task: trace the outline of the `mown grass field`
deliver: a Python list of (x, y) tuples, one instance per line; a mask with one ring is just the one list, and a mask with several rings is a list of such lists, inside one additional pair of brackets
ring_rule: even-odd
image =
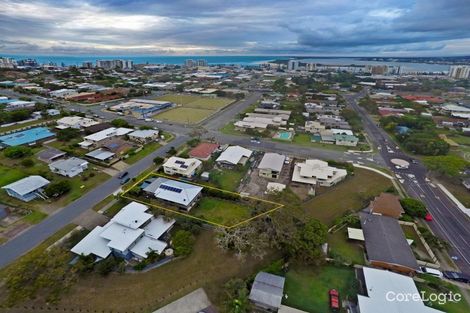
[(218, 188), (230, 191), (237, 191), (239, 185), (242, 179), (246, 173), (246, 169), (240, 170), (234, 170), (225, 169), (223, 170), (214, 170), (210, 172), (210, 184)]
[(223, 225), (230, 226), (242, 221), (250, 218), (252, 210), (251, 206), (245, 205), (237, 201), (229, 201), (221, 199), (210, 197), (203, 197), (198, 203), (196, 207), (191, 210), (191, 215), (207, 220), (211, 222)]
[(353, 299), (357, 293), (357, 287), (354, 270), (347, 267), (338, 267), (330, 265), (325, 266), (292, 266), (286, 275), (286, 279), (284, 293), (287, 294), (287, 300), (285, 297), (283, 303), (289, 306), (312, 313), (317, 313), (330, 312), (329, 305), (329, 299), (328, 290), (335, 289), (339, 292), (340, 300), (347, 298)]
[(356, 168), (354, 176), (349, 176), (342, 182), (335, 186), (321, 189), (314, 198), (306, 202), (303, 206), (306, 213), (311, 216), (318, 219), (328, 225), (332, 225), (335, 219), (341, 216), (348, 211), (358, 211), (364, 208), (372, 198), (392, 186), (392, 182), (389, 179), (374, 172), (363, 169)]
[(200, 96), (183, 94), (169, 94), (156, 98), (156, 100), (171, 101), (179, 106), (153, 116), (157, 119), (178, 123), (189, 124), (196, 124), (210, 116), (233, 101), (232, 99), (224, 98), (212, 98)]
[(365, 258), (363, 249), (358, 243), (348, 239), (347, 234), (347, 229), (345, 228), (339, 231), (338, 231), (333, 234), (329, 234), (328, 241), (331, 257), (337, 259), (339, 258), (342, 261), (349, 264), (359, 264), (363, 265), (365, 262)]

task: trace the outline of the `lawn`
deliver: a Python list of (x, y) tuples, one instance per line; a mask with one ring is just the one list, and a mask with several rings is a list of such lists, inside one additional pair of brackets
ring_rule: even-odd
[(328, 241), (330, 252), (330, 257), (334, 258), (340, 261), (350, 264), (357, 264), (364, 265), (365, 261), (364, 253), (363, 249), (357, 241), (349, 240), (347, 236), (347, 228), (345, 228), (332, 234), (329, 234)]
[(350, 149), (355, 149), (355, 147), (337, 146), (339, 145), (313, 142), (311, 140), (311, 134), (305, 133), (296, 133), (292, 142), (293, 143), (299, 145), (305, 146), (316, 147), (320, 148), (327, 149), (342, 151), (346, 151)]
[(145, 144), (143, 148), (138, 152), (129, 156), (126, 160), (125, 158), (125, 163), (130, 164), (130, 165), (135, 163), (153, 152), (161, 146), (159, 143), (155, 142), (150, 142), (152, 143)]
[(460, 181), (454, 181), (451, 179), (443, 177), (440, 177), (439, 180), (445, 187), (447, 189), (466, 207), (470, 207), (470, 192), (462, 185), (461, 185)]
[(47, 214), (44, 213), (39, 211), (30, 211), (32, 212), (24, 217), (24, 221), (28, 222), (32, 224), (36, 224), (40, 222), (47, 217)]
[(358, 211), (362, 209), (368, 204), (370, 199), (384, 191), (392, 186), (392, 182), (387, 178), (369, 170), (356, 168), (355, 175), (347, 177), (345, 181), (341, 182), (335, 186), (327, 188), (322, 188), (317, 192), (317, 196), (306, 202), (303, 206), (307, 214), (319, 220), (328, 225), (332, 225), (336, 218), (351, 210)]
[[(68, 293), (62, 297), (59, 307), (79, 309), (84, 310), (114, 312), (150, 312), (200, 287), (204, 287), (211, 300), (218, 304), (223, 294), (223, 284), (231, 278), (236, 277), (245, 278), (253, 275), (279, 256), (270, 255), (263, 260), (247, 258), (242, 261), (232, 254), (225, 252), (216, 246), (215, 235), (212, 231), (202, 231), (197, 237), (193, 252), (189, 257), (173, 261), (163, 266), (145, 273), (111, 274), (105, 277), (98, 274), (88, 274), (81, 277)], [(37, 299), (34, 304), (43, 305), (44, 303)]]
[(195, 108), (178, 107), (158, 114), (154, 116), (154, 118), (165, 121), (173, 122), (177, 123), (196, 124), (215, 113), (215, 111), (211, 110)]
[(406, 238), (408, 239), (412, 239), (413, 240), (412, 249), (417, 259), (422, 260), (420, 261), (432, 262), (432, 260), (425, 248), (417, 233), (413, 227), (408, 225), (401, 225), (401, 229), (402, 228)]
[[(429, 296), (430, 294), (441, 293), (449, 293), (449, 292), (461, 294), (462, 292), (458, 287), (452, 284), (445, 282), (438, 278), (432, 277), (431, 278), (428, 274), (425, 278), (424, 275), (422, 278), (426, 279), (426, 282), (418, 282), (416, 283), (418, 290), (425, 293), (425, 296)], [(441, 311), (449, 313), (465, 313), (470, 312), (470, 306), (467, 302), (463, 296), (460, 302), (449, 302), (445, 304), (439, 304), (438, 301), (432, 302), (429, 301), (425, 303), (428, 306)], [(440, 286), (437, 290), (436, 286)]]
[(158, 119), (172, 122), (190, 124), (196, 124), (200, 122), (234, 101), (234, 100), (226, 98), (212, 98), (193, 95), (179, 94), (169, 94), (157, 98), (156, 100), (170, 101), (177, 104), (178, 107), (156, 114), (154, 117)]
[(346, 267), (338, 267), (330, 265), (320, 267), (314, 266), (292, 266), (286, 275), (286, 279), (284, 292), (288, 297), (283, 299), (283, 303), (292, 307), (309, 312), (316, 313), (330, 312), (329, 305), (329, 297), (328, 292), (331, 288), (339, 291), (340, 300), (347, 298), (354, 299), (357, 293), (357, 284), (354, 269)]
[(216, 198), (212, 197), (203, 197), (199, 202), (195, 208), (191, 210), (191, 215), (207, 220), (214, 223), (230, 226), (247, 219), (251, 217), (252, 207), (245, 205), (239, 201), (230, 201)]
[(232, 169), (234, 170), (223, 169), (225, 170), (214, 170), (210, 172), (210, 183), (216, 187), (225, 190), (232, 191), (236, 192), (241, 181), (245, 176), (247, 169), (241, 170)]

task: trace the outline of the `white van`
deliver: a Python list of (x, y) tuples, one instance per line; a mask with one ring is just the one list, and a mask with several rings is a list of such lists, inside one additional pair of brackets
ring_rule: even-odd
[(427, 267), (420, 267), (421, 272), (424, 274), (428, 274), (436, 277), (443, 278), (443, 273), (440, 271), (439, 270)]

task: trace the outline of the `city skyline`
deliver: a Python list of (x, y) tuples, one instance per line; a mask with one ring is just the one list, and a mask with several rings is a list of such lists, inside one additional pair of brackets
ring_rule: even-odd
[(90, 1), (79, 3), (68, 1), (17, 1), (5, 0), (0, 8), (0, 28), (2, 35), (0, 42), (0, 53), (8, 54), (67, 55), (87, 54), (102, 55), (289, 55), (342, 56), (451, 56), (468, 54), (467, 48), (470, 43), (469, 22), (470, 8), (463, 0), (439, 1), (394, 1), (382, 0), (371, 2), (362, 1), (353, 3), (344, 0), (324, 1), (258, 1), (254, 3), (246, 1), (231, 2), (206, 0), (202, 1), (173, 1), (169, 3), (153, 3), (149, 1)]

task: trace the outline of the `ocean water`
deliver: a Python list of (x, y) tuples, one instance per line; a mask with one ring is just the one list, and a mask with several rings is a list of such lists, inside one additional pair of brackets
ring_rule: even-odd
[[(51, 63), (70, 65), (76, 65), (80, 66), (84, 62), (92, 62), (95, 64), (96, 60), (105, 60), (118, 59), (131, 60), (136, 64), (165, 64), (182, 65), (186, 59), (204, 59), (211, 65), (223, 64), (246, 65), (254, 65), (274, 60), (284, 59), (285, 60), (292, 58), (288, 56), (212, 56), (151, 56), (147, 55), (121, 56), (108, 56), (86, 55), (69, 56), (51, 55), (0, 55), (1, 56), (11, 57), (18, 60), (22, 59), (31, 58), (35, 59), (40, 63)], [(313, 62), (326, 65), (341, 65), (345, 66), (354, 64), (357, 65), (384, 65), (401, 66), (402, 73), (411, 72), (447, 72), (449, 69), (449, 65), (420, 63), (396, 62), (363, 61), (358, 58), (350, 57), (305, 57), (298, 60)]]

